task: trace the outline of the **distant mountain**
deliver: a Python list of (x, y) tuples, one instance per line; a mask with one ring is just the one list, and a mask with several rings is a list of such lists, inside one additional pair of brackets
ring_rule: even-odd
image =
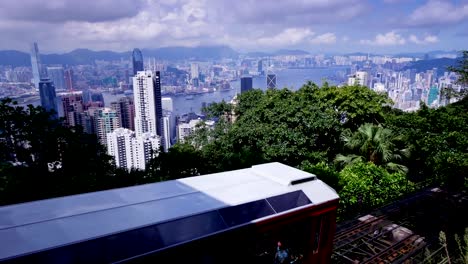
[(249, 52), (245, 54), (246, 56), (251, 57), (268, 57), (273, 56), (273, 53), (261, 52)]
[(431, 69), (436, 68), (438, 69), (438, 73), (439, 75), (444, 74), (442, 73), (448, 70), (446, 69), (450, 66), (454, 66), (458, 63), (457, 59), (444, 58), (441, 58), (437, 59), (421, 60), (413, 62), (403, 68), (403, 70), (412, 69), (416, 69), (417, 72), (421, 72), (429, 70), (433, 70)]
[(14, 67), (25, 66), (30, 66), (31, 64), (30, 59), (30, 55), (27, 53), (22, 52), (13, 50), (6, 50), (4, 51), (0, 51), (0, 65), (10, 65)]
[(250, 57), (265, 57), (278, 56), (297, 55), (309, 55), (310, 53), (306, 51), (302, 50), (294, 49), (296, 50), (283, 49), (272, 52), (249, 52), (244, 55), (246, 55)]
[(299, 50), (295, 49), (295, 50), (282, 49), (275, 52), (273, 53), (276, 55), (306, 55), (311, 54), (308, 52), (303, 50)]
[(404, 53), (400, 53), (393, 55), (396, 57), (411, 57), (423, 59), (427, 57), (428, 59), (447, 58), (454, 58), (460, 54), (457, 51), (453, 50), (454, 51), (450, 51), (434, 50), (436, 51), (422, 52)]
[(181, 60), (190, 59), (199, 60), (229, 58), (237, 58), (239, 53), (227, 46), (203, 46), (199, 47), (167, 47), (155, 49), (142, 49), (143, 56), (152, 57), (163, 60)]
[(372, 54), (360, 52), (355, 52), (353, 53), (348, 53), (343, 55), (348, 56), (369, 56), (367, 55), (371, 56), (375, 56), (375, 54)]
[[(233, 58), (237, 57), (238, 53), (232, 49), (226, 46), (205, 46), (192, 48), (186, 47), (167, 47), (155, 49), (143, 49), (142, 51), (144, 58), (153, 57), (162, 60), (177, 60), (188, 59), (201, 60), (210, 59)], [(67, 53), (61, 54), (42, 54), (41, 59), (44, 64), (80, 65), (85, 64), (92, 64), (97, 60), (109, 61), (118, 60), (122, 58), (127, 59), (131, 57), (131, 51), (125, 52), (101, 51), (94, 51), (87, 49), (78, 49)], [(0, 65), (11, 65), (15, 67), (20, 66), (31, 66), (30, 54), (18, 51), (8, 50), (6, 51), (0, 51)]]

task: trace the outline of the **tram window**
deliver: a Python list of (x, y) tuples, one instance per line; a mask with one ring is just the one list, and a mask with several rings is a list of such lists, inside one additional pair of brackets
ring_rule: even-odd
[(226, 228), (226, 226), (217, 211), (210, 212), (185, 218), (176, 220), (166, 223), (161, 224), (156, 227), (160, 235), (164, 245), (164, 247), (172, 245), (178, 243), (194, 239), (202, 236), (207, 235)]
[(285, 225), (280, 224), (266, 231), (261, 232), (257, 234), (256, 239), (255, 253), (253, 263), (291, 263), (300, 264), (305, 260), (310, 249), (310, 241), (311, 243), (310, 235), (312, 232), (311, 218), (305, 218), (305, 219)]
[(320, 216), (315, 219), (314, 218), (314, 223), (313, 246), (313, 252), (314, 254), (318, 253), (319, 245), (320, 241), (320, 237), (322, 221), (322, 217)]
[(275, 213), (273, 210), (264, 199), (239, 205), (231, 207), (224, 208), (219, 210), (220, 214), (228, 226), (230, 227), (246, 223), (252, 220), (267, 216)]
[(279, 213), (288, 210), (309, 204), (311, 204), (311, 202), (307, 196), (301, 191), (296, 191), (288, 193), (268, 198), (267, 199), (267, 200), (272, 206), (275, 211)]

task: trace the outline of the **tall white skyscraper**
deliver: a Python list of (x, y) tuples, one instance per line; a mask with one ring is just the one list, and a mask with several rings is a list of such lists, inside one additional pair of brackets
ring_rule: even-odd
[(152, 71), (139, 71), (133, 79), (134, 94), (135, 116), (135, 131), (137, 136), (141, 135), (148, 132), (150, 133), (159, 134), (157, 130), (157, 123), (156, 94), (155, 83), (153, 79), (154, 77)]

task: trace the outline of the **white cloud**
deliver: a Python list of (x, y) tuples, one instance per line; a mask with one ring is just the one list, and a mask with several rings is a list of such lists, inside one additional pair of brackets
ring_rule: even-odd
[(319, 35), (311, 39), (309, 42), (313, 44), (332, 44), (336, 43), (336, 35), (333, 33), (324, 33), (326, 34)]
[(451, 24), (463, 21), (463, 20), (468, 19), (468, 2), (464, 1), (457, 5), (454, 4), (450, 1), (435, 0), (431, 0), (414, 10), (407, 19), (406, 24), (413, 26), (425, 26), (440, 25)]
[(278, 34), (270, 37), (264, 37), (257, 39), (257, 43), (261, 45), (270, 46), (275, 46), (273, 47), (279, 46), (294, 45), (302, 42), (306, 39), (316, 34), (309, 29), (305, 28), (287, 28)]
[(417, 44), (430, 44), (435, 43), (439, 41), (438, 37), (433, 35), (428, 35), (420, 39), (415, 35), (409, 35), (411, 36), (407, 39), (411, 42)]
[(361, 40), (359, 43), (368, 45), (385, 46), (404, 45), (406, 42), (405, 38), (398, 34), (394, 31), (391, 31), (385, 34), (377, 34), (374, 40)]

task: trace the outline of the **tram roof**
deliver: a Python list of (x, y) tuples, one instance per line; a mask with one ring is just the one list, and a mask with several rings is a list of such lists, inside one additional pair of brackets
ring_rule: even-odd
[[(216, 230), (267, 218), (311, 204), (318, 204), (337, 199), (338, 196), (334, 190), (311, 174), (279, 163), (267, 163), (249, 168), (156, 183), (76, 195), (37, 201), (0, 207), (0, 260), (88, 240), (151, 225), (163, 224), (178, 219), (215, 211), (217, 214), (203, 214), (207, 217), (220, 218), (209, 220), (221, 222)], [(254, 215), (245, 217), (245, 213)], [(197, 221), (204, 221), (203, 217)]]

